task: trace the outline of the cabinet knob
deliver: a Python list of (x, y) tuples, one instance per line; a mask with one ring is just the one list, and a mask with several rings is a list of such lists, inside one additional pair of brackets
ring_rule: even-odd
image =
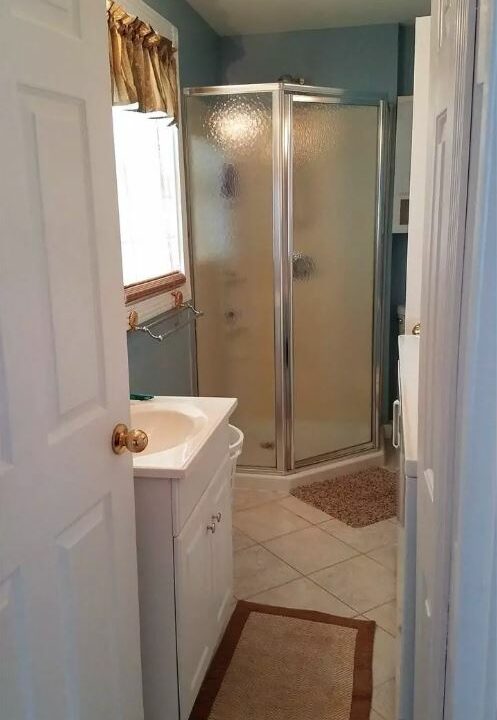
[(212, 532), (214, 534), (216, 530), (216, 526), (214, 522), (207, 525), (207, 530), (208, 532)]
[(218, 514), (212, 515), (212, 520), (217, 521), (217, 523), (220, 523), (222, 518), (222, 516), (221, 512), (216, 513)]

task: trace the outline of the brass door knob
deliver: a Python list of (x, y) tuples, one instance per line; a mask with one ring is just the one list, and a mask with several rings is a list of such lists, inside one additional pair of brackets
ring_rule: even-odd
[(146, 433), (139, 429), (129, 429), (125, 424), (121, 423), (114, 428), (112, 435), (112, 449), (115, 454), (122, 454), (126, 449), (133, 453), (138, 453), (144, 451), (148, 444), (148, 437)]

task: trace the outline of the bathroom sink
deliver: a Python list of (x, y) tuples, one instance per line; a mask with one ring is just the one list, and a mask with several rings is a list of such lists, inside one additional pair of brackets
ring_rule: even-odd
[(145, 401), (132, 400), (130, 409), (131, 427), (145, 431), (148, 437), (148, 445), (144, 451), (133, 455), (133, 465), (135, 472), (144, 477), (160, 477), (183, 478), (189, 465), (202, 449), (215, 430), (233, 411), (236, 406), (236, 400), (220, 398), (174, 397), (159, 396)]
[(141, 455), (148, 455), (164, 451), (187, 442), (203, 428), (207, 421), (207, 417), (201, 413), (196, 413), (187, 408), (180, 410), (157, 407), (148, 407), (141, 405), (131, 405), (131, 418), (132, 426), (142, 430), (148, 435), (148, 445)]

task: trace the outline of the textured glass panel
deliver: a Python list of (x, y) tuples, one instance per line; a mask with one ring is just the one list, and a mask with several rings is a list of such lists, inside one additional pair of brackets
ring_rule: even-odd
[(376, 107), (294, 102), (293, 147), (293, 245), (294, 381), (294, 437), (296, 462), (372, 441), (373, 330), (378, 111)]
[(241, 465), (274, 467), (276, 463), (273, 275), (272, 98), (270, 93), (242, 95), (190, 96), (187, 100), (189, 183), (196, 305), (205, 312), (205, 317), (197, 323), (197, 348), (199, 395), (237, 397), (240, 402), (232, 421), (246, 433)]

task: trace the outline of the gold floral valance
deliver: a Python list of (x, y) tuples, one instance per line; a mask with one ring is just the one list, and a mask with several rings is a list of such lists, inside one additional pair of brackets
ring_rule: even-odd
[(160, 111), (164, 112), (176, 122), (178, 118), (178, 94), (176, 60), (176, 50), (170, 40), (157, 34), (152, 27), (135, 16), (130, 15), (117, 3), (112, 0), (107, 0), (107, 11), (109, 42), (109, 50), (112, 90), (112, 100), (114, 105), (138, 104), (138, 110), (145, 113)]

